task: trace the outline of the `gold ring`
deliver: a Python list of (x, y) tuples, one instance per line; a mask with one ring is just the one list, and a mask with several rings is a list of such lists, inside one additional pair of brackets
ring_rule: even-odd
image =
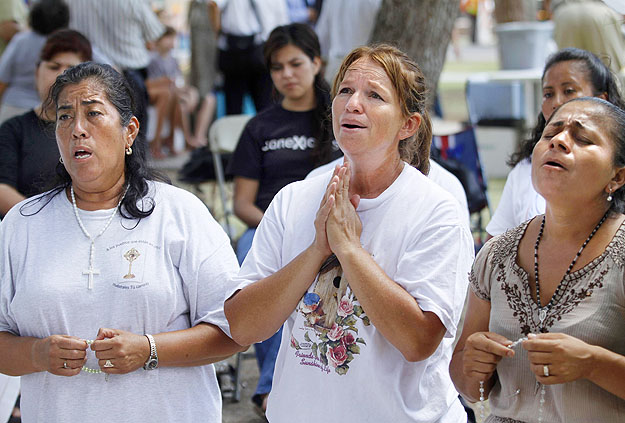
[(106, 368), (110, 368), (114, 367), (114, 364), (110, 361), (112, 360), (106, 360), (105, 364), (102, 366)]

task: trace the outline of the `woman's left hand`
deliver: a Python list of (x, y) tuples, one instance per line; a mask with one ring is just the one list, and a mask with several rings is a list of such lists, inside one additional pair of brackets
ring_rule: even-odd
[[(143, 335), (139, 335), (126, 331), (114, 329), (101, 328), (98, 333), (96, 340), (92, 343), (91, 347), (99, 361), (99, 366), (103, 372), (113, 374), (123, 374), (132, 372), (142, 367), (150, 356), (150, 348), (148, 339)], [(113, 367), (105, 366), (108, 360)]]
[(349, 192), (350, 178), (350, 167), (347, 162), (341, 168), (338, 173), (339, 181), (334, 195), (335, 197), (334, 205), (330, 211), (326, 225), (326, 229), (328, 242), (332, 251), (338, 256), (342, 250), (347, 247), (355, 245), (360, 246), (360, 237), (362, 230), (362, 223), (356, 212), (360, 199), (359, 195), (354, 195), (350, 198)]
[[(538, 382), (548, 385), (565, 383), (588, 377), (592, 369), (593, 364), (593, 346), (586, 343), (574, 337), (560, 333), (543, 333), (541, 334), (530, 334), (527, 341), (522, 344), (527, 351), (531, 370), (536, 376)], [(550, 376), (545, 376), (546, 372)]]

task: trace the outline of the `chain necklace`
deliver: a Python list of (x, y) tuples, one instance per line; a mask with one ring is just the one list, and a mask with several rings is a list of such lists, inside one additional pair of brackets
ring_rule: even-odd
[(538, 264), (538, 247), (544, 231), (545, 221), (545, 214), (543, 217), (534, 248), (534, 269), (535, 283), (536, 299), (539, 310), (539, 316), (541, 331), (548, 312), (561, 293), (563, 293), (566, 288), (565, 280), (570, 273), (584, 249), (607, 218), (609, 211), (608, 209), (601, 219), (584, 242), (567, 269), (562, 279), (558, 285), (554, 294), (547, 305), (543, 307), (540, 298), (540, 290)]
[(91, 244), (90, 249), (89, 268), (81, 273), (84, 275), (88, 275), (88, 289), (93, 290), (93, 276), (101, 274), (99, 270), (94, 268), (95, 246), (95, 240), (103, 234), (110, 225), (120, 206), (128, 190), (129, 185), (127, 185), (117, 205), (105, 224), (98, 234), (94, 237), (88, 232), (79, 215), (74, 192), (72, 184), (70, 187), (70, 192), (74, 213), (77, 221), (84, 235), (89, 239)]

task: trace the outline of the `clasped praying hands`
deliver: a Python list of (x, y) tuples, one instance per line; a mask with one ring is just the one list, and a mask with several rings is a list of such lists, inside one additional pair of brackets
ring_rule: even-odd
[(361, 197), (357, 194), (349, 195), (351, 172), (350, 166), (347, 162), (342, 165), (336, 167), (323, 198), (315, 221), (316, 233), (316, 245), (328, 254), (333, 253), (339, 256), (355, 247), (360, 248), (360, 236), (362, 232), (362, 223), (356, 212)]

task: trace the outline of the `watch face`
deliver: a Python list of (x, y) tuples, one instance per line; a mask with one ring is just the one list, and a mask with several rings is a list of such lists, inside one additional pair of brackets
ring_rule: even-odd
[(146, 370), (152, 370), (157, 368), (158, 364), (158, 360), (156, 359), (149, 359), (145, 366)]

